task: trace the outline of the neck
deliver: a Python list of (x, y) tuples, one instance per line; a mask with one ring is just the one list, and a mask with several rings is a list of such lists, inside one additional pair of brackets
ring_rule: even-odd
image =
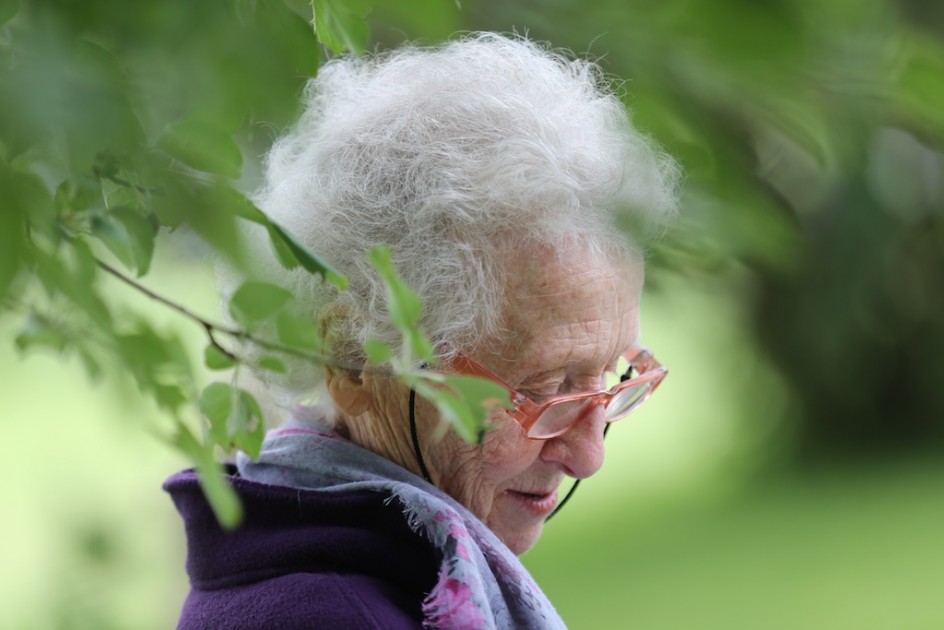
[[(365, 382), (365, 386), (370, 387), (376, 395), (372, 396), (372, 403), (362, 414), (352, 417), (339, 412), (336, 424), (337, 432), (359, 446), (375, 453), (422, 477), (425, 476), (418, 463), (411, 436), (409, 418), (409, 399), (410, 391), (390, 378), (374, 379), (367, 377), (371, 382)], [(424, 435), (423, 427), (419, 427), (420, 436)], [(382, 401), (382, 407), (377, 405), (377, 401)]]

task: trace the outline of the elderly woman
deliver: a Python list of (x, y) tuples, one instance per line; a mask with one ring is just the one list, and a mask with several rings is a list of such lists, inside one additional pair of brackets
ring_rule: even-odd
[[(261, 208), (349, 278), (347, 292), (307, 276), (294, 277), (294, 289), (329, 342), (337, 362), (322, 369), (324, 399), (311, 404), (311, 387), (294, 402), (294, 418), (269, 433), (257, 462), (241, 455), (230, 480), (245, 505), (245, 522), (233, 533), (219, 530), (191, 472), (175, 476), (166, 484), (186, 522), (192, 590), (184, 606), (180, 628), (252, 628), (561, 627), (563, 622), (516, 557), (534, 545), (559, 501), (558, 488), (566, 478), (585, 479), (602, 467), (606, 426), (632, 412), (660, 381), (665, 372), (639, 344), (639, 303), (644, 271), (639, 237), (674, 210), (674, 164), (630, 125), (625, 111), (593, 63), (571, 60), (524, 39), (479, 33), (432, 49), (405, 47), (392, 53), (330, 60), (308, 87), (304, 116), (268, 155), (266, 184), (258, 197)], [(481, 375), (507, 388), (515, 408), (493, 412), (481, 444), (468, 444), (442, 424), (434, 408), (379, 366), (368, 364), (363, 348), (366, 338), (398, 344), (398, 333), (390, 321), (383, 285), (365, 255), (377, 243), (390, 244), (396, 269), (423, 301), (422, 324), (441, 356), (433, 370)], [(620, 364), (622, 381), (607, 389), (604, 378)], [(635, 241), (617, 226), (634, 226)]]

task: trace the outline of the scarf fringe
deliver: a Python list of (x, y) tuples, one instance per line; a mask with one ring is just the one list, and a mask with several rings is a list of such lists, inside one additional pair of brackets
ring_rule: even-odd
[(436, 584), (421, 604), (425, 628), (457, 629), (464, 630), (527, 628), (555, 629), (565, 627), (557, 612), (517, 558), (478, 518), (453, 499), (401, 467), (332, 433), (317, 431), (296, 423), (268, 432), (260, 457), (254, 462), (241, 453), (237, 458), (239, 472), (249, 480), (288, 486), (332, 491), (369, 490), (386, 494), (385, 502), (398, 501), (410, 529), (429, 540), (442, 557)]

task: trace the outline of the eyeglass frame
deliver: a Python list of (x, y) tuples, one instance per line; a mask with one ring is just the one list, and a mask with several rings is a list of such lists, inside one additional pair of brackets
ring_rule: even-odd
[(638, 373), (637, 377), (624, 380), (608, 390), (587, 391), (554, 396), (540, 403), (520, 392), (483, 366), (462, 353), (457, 353), (450, 363), (452, 369), (461, 374), (486, 378), (502, 386), (509, 392), (513, 408), (506, 411), (524, 430), (529, 439), (538, 440), (549, 440), (560, 436), (571, 430), (586, 414), (586, 410), (582, 411), (572, 422), (562, 429), (547, 435), (533, 436), (528, 434), (544, 412), (554, 405), (585, 399), (591, 402), (597, 398), (605, 409), (617, 394), (631, 387), (649, 382), (653, 382), (635, 404), (623, 415), (607, 421), (607, 425), (629, 415), (643, 404), (659, 386), (669, 371), (656, 360), (650, 351), (641, 347), (635, 347), (622, 355)]

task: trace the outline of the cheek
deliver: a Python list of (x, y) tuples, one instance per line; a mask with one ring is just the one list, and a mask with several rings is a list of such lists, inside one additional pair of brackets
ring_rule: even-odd
[(468, 445), (452, 432), (446, 438), (439, 453), (442, 466), (442, 489), (452, 496), (485, 521), (492, 510), (495, 497), (511, 485), (513, 479), (530, 468), (539, 457), (543, 443), (527, 439), (517, 423), (506, 416), (500, 419), (492, 419), (495, 428), (488, 431), (482, 445)]
[(499, 487), (509, 480), (529, 469), (537, 459), (541, 451), (543, 442), (528, 439), (519, 424), (506, 415), (493, 419), (494, 428), (488, 432), (481, 448), (484, 470), (487, 477)]

